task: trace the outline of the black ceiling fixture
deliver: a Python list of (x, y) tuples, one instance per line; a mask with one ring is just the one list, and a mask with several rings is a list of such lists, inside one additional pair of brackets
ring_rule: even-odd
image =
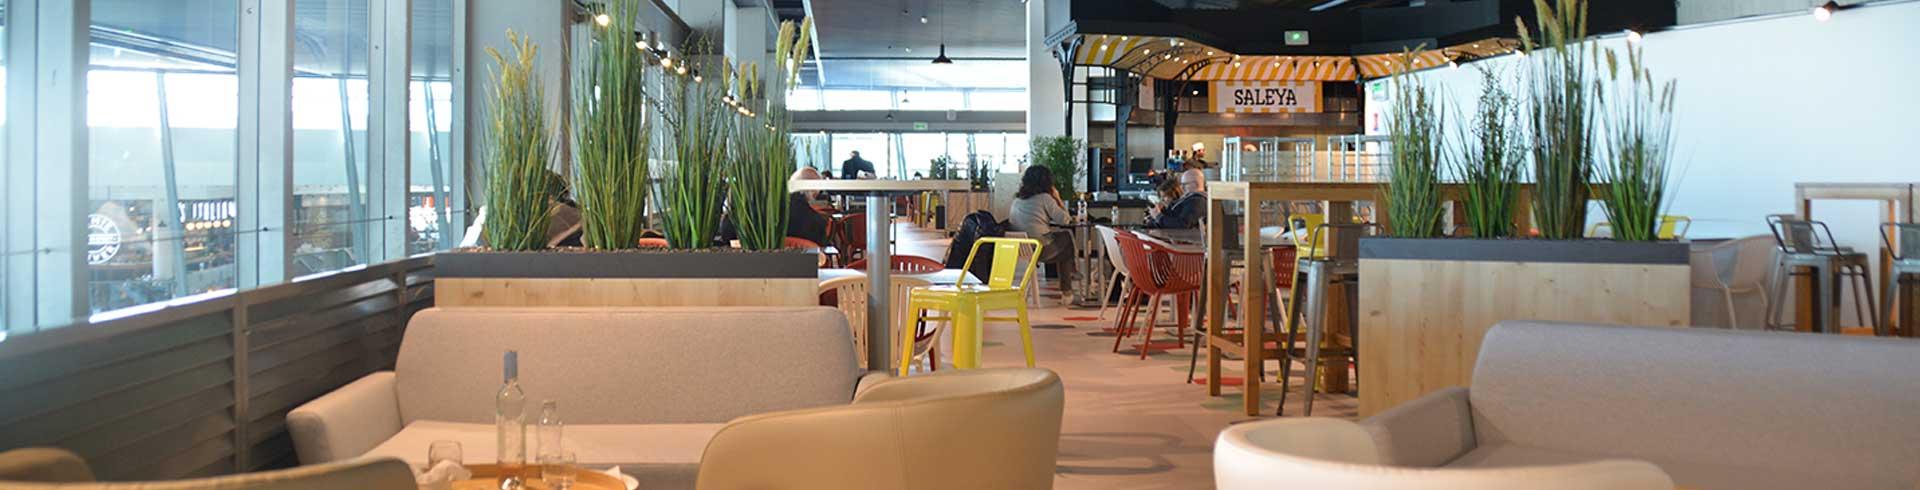
[[(936, 65), (953, 64), (953, 60), (946, 55), (944, 42), (945, 38), (945, 18), (943, 11), (940, 16), (941, 16), (940, 34), (941, 40), (937, 57), (931, 60), (931, 63)], [(924, 16), (923, 21), (924, 24)]]

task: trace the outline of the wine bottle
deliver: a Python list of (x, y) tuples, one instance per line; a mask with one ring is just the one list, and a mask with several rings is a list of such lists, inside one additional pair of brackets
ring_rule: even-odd
[(503, 488), (520, 488), (520, 473), (526, 460), (526, 419), (524, 411), (525, 395), (518, 381), (517, 351), (510, 350), (505, 353), (503, 361), (504, 383), (496, 396), (497, 459)]

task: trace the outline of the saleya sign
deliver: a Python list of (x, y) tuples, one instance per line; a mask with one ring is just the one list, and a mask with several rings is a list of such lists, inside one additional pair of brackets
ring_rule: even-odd
[(1320, 112), (1320, 82), (1309, 81), (1278, 82), (1274, 81), (1213, 81), (1209, 87), (1209, 105), (1213, 113), (1279, 113)]

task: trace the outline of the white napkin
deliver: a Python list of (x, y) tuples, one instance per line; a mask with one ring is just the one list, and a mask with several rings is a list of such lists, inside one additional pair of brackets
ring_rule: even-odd
[(452, 482), (472, 478), (472, 473), (461, 464), (450, 461), (442, 461), (441, 463), (421, 473), (416, 475), (416, 485), (423, 490), (447, 490), (452, 488)]
[(602, 472), (618, 480), (622, 481), (627, 490), (636, 490), (638, 486), (638, 482), (636, 478), (622, 474), (619, 466), (614, 466)]

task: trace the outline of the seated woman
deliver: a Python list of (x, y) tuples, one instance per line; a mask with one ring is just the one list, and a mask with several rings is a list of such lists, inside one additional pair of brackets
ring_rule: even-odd
[(1162, 181), (1157, 190), (1161, 193), (1163, 203), (1145, 222), (1146, 228), (1175, 229), (1193, 229), (1199, 226), (1204, 213), (1207, 197), (1204, 193), (1190, 190), (1182, 193), (1182, 189), (1188, 189), (1177, 179), (1167, 179)]
[(1058, 271), (1063, 298), (1071, 298), (1076, 254), (1071, 230), (1055, 230), (1052, 225), (1069, 223), (1071, 218), (1054, 186), (1054, 177), (1046, 167), (1032, 166), (1024, 172), (1020, 186), (1009, 208), (1008, 225), (1011, 230), (1022, 232), (1044, 244), (1040, 262), (1048, 264)]

